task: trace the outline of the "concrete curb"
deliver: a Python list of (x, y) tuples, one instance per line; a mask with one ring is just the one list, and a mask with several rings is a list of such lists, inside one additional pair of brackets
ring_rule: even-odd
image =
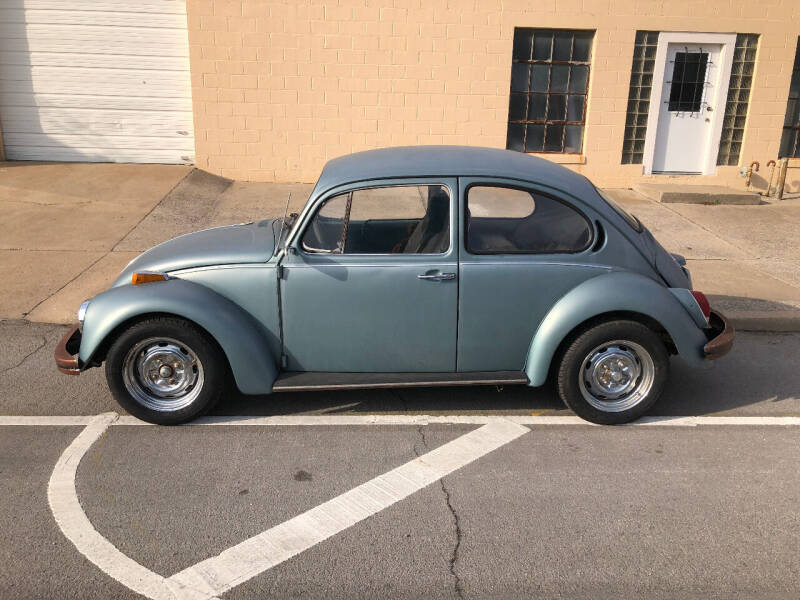
[(732, 322), (734, 327), (737, 331), (790, 332), (800, 332), (800, 311), (779, 311), (773, 312), (751, 311), (723, 311), (726, 317)]

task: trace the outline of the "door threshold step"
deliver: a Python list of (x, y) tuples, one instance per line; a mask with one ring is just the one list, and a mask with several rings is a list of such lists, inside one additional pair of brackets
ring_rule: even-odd
[(527, 384), (529, 380), (523, 371), (493, 371), (483, 372), (377, 373), (300, 372), (285, 372), (280, 374), (273, 385), (273, 392), (390, 388), (405, 387), (467, 386), (472, 385), (504, 385)]

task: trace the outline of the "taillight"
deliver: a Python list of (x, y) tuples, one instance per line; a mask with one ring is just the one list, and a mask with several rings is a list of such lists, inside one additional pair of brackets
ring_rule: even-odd
[(702, 292), (698, 291), (691, 291), (692, 296), (693, 296), (707, 320), (710, 316), (710, 304), (706, 296)]

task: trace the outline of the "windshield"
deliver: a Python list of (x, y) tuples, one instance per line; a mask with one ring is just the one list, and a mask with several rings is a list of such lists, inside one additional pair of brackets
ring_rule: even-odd
[(596, 187), (595, 188), (597, 192), (632, 228), (638, 232), (641, 232), (643, 228), (641, 222), (624, 208), (612, 199), (610, 195)]

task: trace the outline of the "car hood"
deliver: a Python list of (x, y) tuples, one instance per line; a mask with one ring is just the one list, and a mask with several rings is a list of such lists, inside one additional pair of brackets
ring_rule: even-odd
[(130, 283), (132, 273), (139, 271), (168, 272), (201, 266), (267, 262), (273, 254), (275, 246), (275, 235), (274, 226), (277, 220), (269, 219), (260, 222), (218, 227), (187, 234), (167, 241), (154, 247), (140, 255), (130, 262), (115, 282), (113, 287)]

